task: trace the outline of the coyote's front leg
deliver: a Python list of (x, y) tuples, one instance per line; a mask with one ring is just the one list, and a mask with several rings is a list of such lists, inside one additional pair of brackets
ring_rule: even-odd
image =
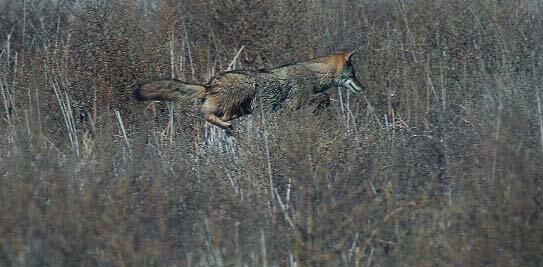
[(287, 101), (287, 108), (294, 110), (299, 109), (307, 105), (315, 105), (320, 108), (322, 108), (328, 106), (330, 102), (329, 94), (327, 93), (319, 93), (314, 95), (308, 96), (299, 96)]
[(323, 92), (325, 93), (319, 93), (311, 96), (308, 102), (309, 102), (310, 105), (317, 104), (320, 106), (328, 106), (330, 102), (330, 97), (328, 92)]
[(330, 96), (328, 92), (323, 92), (325, 93), (319, 93), (312, 96), (311, 97), (308, 101), (310, 106), (311, 105), (313, 110), (312, 110), (314, 114), (318, 115), (319, 114), (326, 108), (330, 105), (331, 99), (330, 101)]

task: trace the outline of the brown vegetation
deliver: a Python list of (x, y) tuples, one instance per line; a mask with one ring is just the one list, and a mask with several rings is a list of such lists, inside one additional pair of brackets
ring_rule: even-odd
[[(543, 5), (537, 0), (499, 1), (495, 0), (267, 1), (215, 1), (131, 0), (67, 1), (0, 0), (0, 229), (0, 266), (345, 266), (398, 265), (407, 266), (460, 265), (541, 266), (543, 262), (543, 108), (541, 87), (543, 74)], [(244, 47), (232, 67), (255, 69), (299, 61), (345, 48), (360, 48), (354, 60), (358, 76), (367, 89), (360, 97), (336, 90), (331, 104), (316, 117), (310, 109), (264, 116), (255, 114), (236, 121), (237, 138), (227, 137), (219, 130), (205, 125), (193, 109), (161, 103), (140, 103), (131, 98), (130, 85), (144, 80), (171, 77), (199, 83), (228, 68), (240, 48)]]

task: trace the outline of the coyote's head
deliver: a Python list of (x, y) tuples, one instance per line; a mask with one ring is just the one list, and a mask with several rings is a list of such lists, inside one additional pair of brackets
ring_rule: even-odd
[(355, 73), (351, 60), (352, 55), (357, 51), (355, 50), (349, 52), (345, 51), (339, 52), (334, 56), (336, 68), (336, 73), (334, 81), (334, 85), (346, 88), (350, 90), (355, 93), (361, 92), (363, 88), (360, 83), (357, 79)]

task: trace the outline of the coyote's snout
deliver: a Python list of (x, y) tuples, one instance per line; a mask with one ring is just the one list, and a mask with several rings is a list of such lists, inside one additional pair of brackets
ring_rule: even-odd
[(344, 87), (355, 93), (362, 91), (362, 87), (356, 77), (351, 60), (354, 51), (350, 52), (342, 51), (332, 55), (316, 58), (308, 61), (291, 64), (267, 70), (240, 70), (224, 72), (213, 78), (205, 85), (188, 83), (176, 80), (161, 80), (144, 83), (136, 86), (134, 90), (135, 96), (141, 100), (183, 101), (192, 100), (199, 103), (207, 121), (219, 127), (226, 129), (231, 127), (230, 120), (261, 110), (268, 112), (285, 108), (296, 109), (317, 99), (322, 99), (328, 90), (334, 87)]

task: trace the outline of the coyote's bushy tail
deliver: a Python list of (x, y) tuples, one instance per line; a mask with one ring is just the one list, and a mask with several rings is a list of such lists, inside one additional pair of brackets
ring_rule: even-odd
[(186, 83), (176, 80), (158, 80), (139, 84), (138, 84), (133, 87), (133, 92), (136, 99), (143, 100), (177, 101), (183, 101), (199, 99), (205, 97), (205, 88), (203, 85)]

